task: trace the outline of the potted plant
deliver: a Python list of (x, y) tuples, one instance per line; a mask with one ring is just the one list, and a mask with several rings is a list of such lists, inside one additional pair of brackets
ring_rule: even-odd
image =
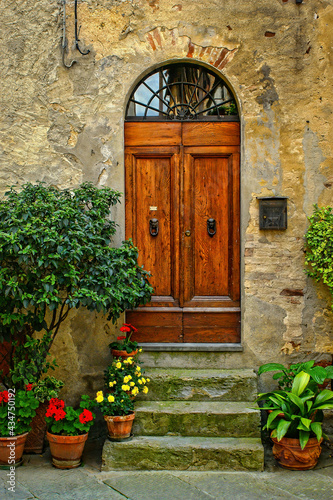
[(45, 416), (49, 401), (53, 398), (57, 398), (61, 389), (64, 385), (63, 381), (51, 376), (47, 376), (40, 380), (35, 384), (29, 384), (35, 396), (39, 403), (35, 416), (30, 425), (31, 429), (27, 437), (24, 449), (25, 453), (34, 453), (39, 454), (43, 452), (46, 432), (46, 425)]
[(55, 359), (49, 361), (48, 345), (50, 340), (50, 334), (46, 333), (42, 338), (33, 338), (27, 335), (25, 344), (12, 343), (15, 349), (13, 353), (12, 365), (7, 374), (1, 378), (5, 387), (16, 387), (16, 389), (22, 389), (29, 387), (39, 402), (36, 414), (31, 423), (31, 429), (25, 443), (25, 453), (42, 453), (44, 445), (44, 441), (46, 430), (45, 414), (48, 403), (51, 398), (58, 397), (60, 389), (64, 386), (63, 382), (53, 377), (45, 374), (51, 369), (54, 370), (57, 365)]
[(81, 458), (90, 427), (92, 426), (95, 416), (91, 410), (95, 403), (87, 396), (81, 396), (80, 408), (76, 409), (70, 406), (66, 406), (63, 400), (56, 398), (52, 398), (46, 411), (47, 437), (50, 445), (50, 449), (52, 457), (52, 463), (56, 468), (63, 469), (69, 469), (78, 467), (81, 463)]
[(310, 374), (305, 371), (301, 371), (295, 375), (290, 389), (280, 390), (259, 394), (256, 402), (264, 400), (263, 410), (270, 410), (265, 428), (271, 430), (271, 436), (273, 443), (273, 453), (278, 462), (285, 468), (296, 470), (305, 470), (313, 468), (317, 464), (321, 451), (321, 444), (324, 435), (322, 429), (323, 409), (333, 409), (333, 391), (327, 390), (313, 390)]
[(121, 441), (131, 437), (131, 430), (135, 416), (134, 407), (134, 403), (130, 396), (126, 391), (127, 387), (123, 389), (115, 384), (112, 393), (108, 392), (98, 391), (96, 395), (96, 403), (102, 414), (107, 424), (109, 439), (116, 441)]
[(0, 466), (3, 468), (9, 468), (20, 464), (26, 439), (30, 428), (30, 424), (36, 413), (36, 409), (39, 403), (28, 386), (26, 390), (19, 390), (12, 388), (0, 392)]
[(119, 358), (114, 360), (107, 368), (104, 372), (104, 377), (106, 389), (108, 392), (113, 393), (120, 389), (128, 394), (132, 400), (141, 392), (144, 394), (148, 394), (148, 389), (147, 385), (150, 381), (150, 379), (144, 376), (144, 371), (137, 362), (136, 358), (129, 357), (124, 359)]
[(126, 335), (116, 337), (118, 341), (114, 341), (109, 344), (109, 348), (111, 349), (112, 356), (116, 358), (120, 357), (124, 359), (126, 358), (135, 356), (138, 352), (138, 343), (131, 340), (132, 334), (138, 331), (133, 325), (124, 323), (120, 330), (120, 331)]

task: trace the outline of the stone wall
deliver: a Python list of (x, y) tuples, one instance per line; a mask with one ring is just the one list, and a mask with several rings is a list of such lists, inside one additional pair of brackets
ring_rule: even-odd
[[(74, 1), (67, 0), (66, 33), (69, 45), (63, 60), (70, 68), (65, 67), (62, 60), (63, 2), (59, 0), (23, 0), (1, 3), (1, 141), (0, 193), (11, 184), (40, 180), (59, 187), (75, 186), (86, 180), (99, 186), (106, 185), (124, 191), (124, 166), (123, 133), (125, 106), (131, 90), (144, 74), (166, 61), (192, 60), (216, 67), (233, 88), (241, 111), (242, 135), (242, 332), (244, 352), (217, 359), (227, 365), (258, 367), (262, 362), (329, 357), (333, 352), (333, 318), (327, 290), (307, 279), (304, 270), (303, 238), (313, 203), (333, 204), (332, 121), (333, 86), (332, 81), (333, 6), (329, 0), (296, 4), (295, 0), (174, 0), (79, 0), (78, 7), (80, 48), (91, 52), (84, 57), (74, 47)], [(60, 366), (59, 370), (70, 383), (68, 393), (96, 387), (101, 369), (109, 360), (106, 346), (116, 333), (103, 318), (82, 311), (73, 313), (54, 346)], [(288, 231), (258, 231), (258, 197), (266, 195), (288, 195)], [(120, 226), (115, 244), (124, 239), (124, 202), (114, 213)]]

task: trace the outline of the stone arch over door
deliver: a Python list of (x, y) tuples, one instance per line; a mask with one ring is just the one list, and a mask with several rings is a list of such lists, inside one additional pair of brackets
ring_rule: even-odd
[(127, 313), (127, 320), (138, 327), (137, 340), (145, 343), (192, 344), (232, 344), (240, 342), (240, 132), (237, 103), (230, 87), (213, 68), (188, 61), (165, 63), (144, 76), (135, 87), (128, 99), (125, 126), (126, 216), (126, 238), (132, 238), (140, 251), (140, 260), (151, 273), (155, 293), (150, 304)]

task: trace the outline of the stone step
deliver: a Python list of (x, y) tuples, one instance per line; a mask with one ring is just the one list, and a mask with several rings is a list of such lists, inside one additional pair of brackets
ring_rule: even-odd
[(137, 401), (135, 405), (135, 418), (133, 428), (134, 435), (140, 435), (161, 436), (165, 435), (198, 436), (215, 437), (219, 436), (228, 437), (260, 437), (260, 414), (259, 409), (251, 408), (251, 402), (238, 402), (174, 401), (153, 401), (143, 402)]
[(189, 369), (167, 368), (149, 368), (145, 369), (145, 376), (150, 377), (149, 392), (147, 396), (141, 396), (141, 399), (157, 400), (208, 401), (254, 401), (257, 393), (257, 377), (255, 373), (252, 369), (227, 370), (219, 369)]
[(117, 442), (105, 441), (102, 454), (102, 471), (119, 470), (208, 470), (212, 471), (217, 470), (263, 470), (264, 458), (263, 447), (259, 438), (222, 438), (166, 436), (138, 436), (129, 441)]

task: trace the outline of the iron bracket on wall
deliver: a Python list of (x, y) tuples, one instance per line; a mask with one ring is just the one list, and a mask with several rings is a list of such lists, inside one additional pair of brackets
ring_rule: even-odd
[[(78, 61), (73, 60), (68, 64), (66, 63), (65, 58), (66, 50), (68, 46), (66, 35), (66, 0), (63, 0), (63, 28), (62, 51), (62, 59), (63, 65), (67, 68), (74, 66), (72, 65)], [(74, 10), (75, 24), (75, 47), (82, 55), (86, 55), (90, 53), (90, 49), (85, 52), (82, 51), (79, 46), (79, 37), (80, 27), (78, 28), (77, 2), (77, 0), (75, 0)]]

